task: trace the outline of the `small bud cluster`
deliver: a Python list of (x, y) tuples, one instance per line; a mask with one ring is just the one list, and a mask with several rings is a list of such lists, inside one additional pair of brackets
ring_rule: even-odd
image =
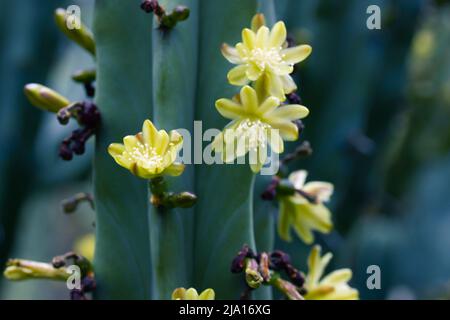
[(69, 252), (61, 256), (54, 257), (52, 261), (53, 268), (62, 268), (69, 265), (76, 265), (80, 268), (81, 274), (81, 288), (77, 289), (78, 288), (71, 289), (70, 296), (71, 300), (88, 300), (86, 294), (94, 291), (96, 287), (96, 282), (94, 278), (93, 269), (91, 263), (84, 257), (73, 252)]
[[(267, 252), (255, 253), (248, 245), (244, 245), (233, 260), (231, 264), (231, 273), (240, 273), (245, 272), (245, 279), (248, 287), (245, 293), (242, 297), (247, 299), (249, 290), (257, 289), (262, 284), (267, 285), (271, 285), (282, 291), (288, 287), (291, 292), (294, 288), (296, 293), (290, 292), (282, 292), (288, 297), (305, 295), (306, 291), (303, 286), (305, 281), (305, 277), (303, 273), (295, 268), (291, 263), (289, 255), (279, 250), (268, 253)], [(279, 272), (284, 272), (290, 281), (282, 280), (280, 276)], [(283, 285), (279, 285), (281, 282)]]
[(72, 134), (61, 143), (59, 154), (63, 160), (70, 160), (73, 158), (73, 154), (80, 155), (85, 152), (85, 145), (87, 141), (96, 131), (99, 126), (101, 118), (100, 113), (96, 105), (92, 102), (88, 101), (83, 101), (85, 102), (75, 103), (70, 105), (60, 110), (57, 115), (58, 121), (63, 125), (67, 124), (71, 118), (75, 118), (81, 127), (73, 131)]
[(185, 191), (177, 193), (169, 191), (167, 191), (167, 185), (163, 177), (158, 177), (150, 180), (150, 187), (152, 194), (150, 200), (150, 202), (154, 207), (162, 209), (169, 209), (178, 207), (181, 208), (189, 208), (195, 205), (197, 200), (197, 196), (191, 192)]
[(173, 11), (168, 14), (163, 7), (159, 4), (157, 0), (144, 0), (141, 4), (141, 9), (148, 13), (153, 13), (158, 19), (160, 25), (160, 29), (164, 30), (168, 30), (174, 28), (177, 23), (185, 20), (189, 17), (190, 11), (187, 7), (183, 6), (179, 6), (175, 7)]

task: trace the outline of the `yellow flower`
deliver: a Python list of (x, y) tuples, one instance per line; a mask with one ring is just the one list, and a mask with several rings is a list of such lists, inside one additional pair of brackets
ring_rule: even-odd
[(196, 289), (192, 288), (187, 289), (183, 288), (178, 288), (173, 291), (172, 296), (172, 300), (214, 300), (215, 298), (215, 293), (213, 289), (207, 289), (205, 290), (199, 295)]
[(325, 233), (330, 232), (333, 226), (331, 219), (331, 214), (327, 207), (322, 204), (329, 200), (333, 192), (333, 185), (329, 183), (316, 181), (305, 183), (307, 175), (307, 171), (303, 170), (299, 170), (290, 174), (289, 179), (295, 189), (303, 192), (310, 196), (314, 201), (309, 200), (297, 192), (291, 196), (282, 196), (280, 199), (280, 207), (278, 221), (278, 232), (281, 238), (286, 241), (291, 241), (290, 230), (291, 225), (297, 234), (305, 243), (310, 244), (315, 240), (312, 231), (315, 230)]
[(293, 71), (293, 66), (298, 63), (304, 60), (310, 55), (312, 48), (308, 45), (301, 45), (289, 48), (284, 48), (287, 34), (285, 24), (281, 21), (276, 23), (271, 30), (265, 25), (258, 27), (265, 19), (258, 19), (253, 20), (262, 20), (258, 23), (252, 23), (255, 30), (245, 28), (242, 32), (242, 42), (237, 43), (234, 48), (224, 43), (221, 49), (222, 53), (227, 60), (237, 66), (230, 70), (228, 74), (228, 80), (233, 85), (242, 86), (252, 81), (256, 81), (262, 83), (267, 93), (278, 98), (283, 102), (285, 99), (285, 95), (291, 93), (297, 89), (296, 85), (290, 75)]
[(267, 144), (269, 143), (273, 152), (282, 153), (284, 148), (283, 140), (292, 141), (298, 139), (298, 128), (292, 121), (306, 117), (310, 111), (305, 107), (300, 105), (286, 105), (280, 106), (280, 100), (275, 97), (269, 97), (260, 102), (257, 93), (251, 86), (245, 86), (241, 89), (239, 97), (234, 100), (224, 99), (220, 99), (216, 101), (216, 107), (219, 113), (224, 117), (232, 120), (225, 128), (223, 132), (216, 136), (212, 146), (216, 152), (221, 152), (224, 161), (228, 163), (239, 157), (244, 156), (250, 151), (250, 164), (252, 171), (259, 172), (267, 157)]
[(84, 257), (90, 261), (93, 261), (94, 257), (95, 249), (95, 236), (93, 233), (89, 233), (77, 239), (74, 245), (74, 251)]
[(322, 277), (327, 266), (332, 257), (332, 253), (328, 253), (321, 257), (321, 247), (317, 245), (313, 247), (313, 248), (308, 259), (308, 273), (305, 282), (305, 288), (308, 292), (305, 296), (305, 300), (354, 300), (359, 299), (359, 295), (358, 290), (350, 287), (348, 283), (352, 276), (352, 271), (348, 268), (336, 270), (324, 277)]
[(183, 164), (175, 162), (178, 152), (182, 146), (183, 141), (182, 137), (177, 131), (173, 130), (168, 134), (165, 130), (157, 130), (150, 120), (145, 120), (141, 132), (133, 136), (131, 135), (124, 137), (123, 144), (115, 143), (110, 144), (108, 148), (109, 153), (119, 165), (129, 170), (135, 175), (145, 179), (150, 179), (164, 175), (177, 176), (183, 173), (184, 168)]

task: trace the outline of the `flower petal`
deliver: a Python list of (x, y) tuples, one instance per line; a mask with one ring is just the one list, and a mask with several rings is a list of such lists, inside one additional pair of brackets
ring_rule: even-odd
[(252, 31), (256, 33), (259, 29), (261, 27), (266, 25), (266, 23), (264, 15), (260, 13), (256, 14), (255, 14), (251, 22), (251, 27)]
[(314, 287), (317, 283), (318, 285), (319, 280), (323, 273), (323, 269), (321, 263), (321, 248), (319, 245), (315, 245), (312, 249), (308, 258), (307, 263), (308, 267), (308, 271), (306, 279), (306, 286), (309, 287)]
[(335, 287), (335, 290), (325, 297), (328, 300), (355, 300), (359, 299), (359, 293), (357, 289), (352, 288), (346, 284)]
[(246, 85), (249, 81), (249, 80), (246, 75), (247, 66), (245, 65), (238, 65), (230, 70), (227, 75), (228, 81), (233, 85), (241, 86)]
[(170, 140), (168, 133), (164, 130), (159, 130), (158, 133), (158, 138), (157, 142), (155, 146), (155, 150), (158, 155), (163, 155), (166, 151), (169, 144)]
[(331, 196), (333, 193), (334, 188), (333, 184), (327, 182), (313, 181), (309, 182), (304, 185), (303, 190), (308, 193), (317, 198), (318, 202), (325, 202), (329, 201)]
[(269, 37), (270, 31), (267, 26), (262, 26), (258, 31), (256, 35), (256, 47), (259, 48), (267, 48), (269, 43)]
[(175, 130), (171, 130), (169, 134), (170, 139), (170, 143), (171, 143), (175, 146), (176, 146), (183, 143), (183, 137), (179, 132)]
[(267, 138), (271, 147), (271, 150), (276, 153), (281, 154), (279, 153), (283, 153), (284, 149), (284, 144), (282, 139), (279, 133), (279, 130), (277, 129), (270, 129), (268, 132), (268, 136)]
[(291, 183), (293, 184), (296, 189), (303, 189), (308, 173), (306, 170), (298, 170), (291, 173), (288, 178)]
[(126, 153), (123, 155), (118, 155), (112, 156), (116, 163), (125, 168), (129, 170), (135, 165), (135, 162), (131, 159), (130, 159)]
[(280, 101), (278, 98), (271, 96), (270, 96), (260, 105), (258, 109), (258, 113), (263, 116), (266, 114), (270, 113), (274, 110), (280, 105)]
[(251, 81), (255, 81), (259, 79), (263, 72), (255, 63), (249, 63), (247, 68), (246, 73), (247, 78), (251, 80)]
[(280, 21), (273, 26), (273, 27), (270, 33), (270, 37), (269, 44), (270, 47), (281, 47), (286, 40), (287, 33), (286, 28), (284, 22)]
[(291, 121), (304, 118), (309, 114), (309, 110), (305, 107), (301, 105), (283, 105), (276, 109), (271, 113), (267, 116), (283, 120), (287, 120)]
[(321, 286), (317, 286), (310, 288), (307, 289), (307, 294), (305, 295), (305, 299), (308, 300), (331, 300), (328, 298), (335, 290), (334, 286), (322, 285)]
[(125, 150), (125, 148), (123, 144), (117, 143), (111, 143), (108, 148), (108, 153), (112, 156), (122, 155)]
[(266, 118), (266, 122), (273, 128), (278, 129), (280, 130), (280, 134), (285, 141), (294, 141), (298, 139), (298, 127), (292, 122), (278, 119)]
[(123, 138), (124, 148), (125, 146), (126, 151), (131, 153), (132, 152), (136, 149), (134, 148), (139, 148), (139, 147), (141, 144), (136, 136), (132, 135), (128, 135)]
[(287, 94), (294, 92), (296, 89), (297, 91), (297, 86), (294, 81), (290, 75), (285, 75), (281, 77), (281, 80), (283, 85), (284, 91), (284, 93)]
[(172, 300), (184, 300), (185, 295), (186, 291), (186, 289), (184, 288), (178, 288), (174, 290), (172, 294)]
[(216, 135), (211, 145), (212, 150), (216, 152), (221, 152), (223, 151), (224, 141), (223, 136), (223, 132), (220, 132), (220, 133)]
[(150, 146), (155, 146), (157, 142), (158, 138), (158, 132), (154, 125), (151, 121), (147, 119), (147, 120), (144, 121), (142, 129), (143, 138), (146, 143)]
[(314, 236), (311, 230), (306, 225), (302, 223), (298, 223), (298, 221), (293, 223), (293, 227), (297, 235), (305, 244), (309, 245), (313, 243), (314, 241)]
[(190, 288), (186, 291), (185, 296), (185, 300), (198, 300), (198, 294), (197, 290), (193, 288)]
[(256, 44), (256, 37), (255, 33), (251, 30), (247, 28), (244, 28), (242, 32), (242, 36), (243, 44), (250, 50), (254, 49)]
[(237, 43), (235, 47), (237, 53), (242, 60), (243, 57), (247, 57), (249, 54), (249, 49), (242, 43)]
[[(304, 224), (308, 224), (311, 229), (317, 230), (323, 233), (328, 233), (332, 230), (333, 226), (331, 219), (331, 214), (328, 208), (321, 204), (317, 204), (305, 203), (301, 197), (295, 197), (300, 200), (296, 208), (297, 215), (296, 218)], [(294, 201), (296, 200), (294, 197)]]
[(326, 284), (333, 285), (337, 285), (341, 283), (347, 283), (352, 277), (352, 272), (350, 269), (347, 268), (343, 269), (336, 270), (325, 276), (321, 281), (321, 283)]
[(284, 101), (286, 99), (283, 86), (283, 83), (280, 76), (272, 72), (269, 72), (265, 82), (266, 89), (268, 93), (272, 96), (274, 96), (280, 99), (280, 101)]
[(251, 150), (250, 151), (250, 167), (253, 173), (258, 173), (264, 165), (267, 159), (268, 152), (267, 147), (267, 145), (265, 145), (257, 148), (256, 152)]
[[(279, 76), (284, 76), (288, 75), (293, 72), (294, 69), (293, 66), (288, 64), (283, 63), (273, 68), (273, 72)], [(281, 79), (283, 77), (280, 77), (280, 81), (283, 85), (283, 83)]]
[(214, 290), (210, 289), (206, 289), (200, 294), (199, 299), (200, 300), (214, 300), (215, 298), (215, 294)]
[(240, 92), (240, 96), (243, 108), (244, 108), (245, 112), (250, 113), (252, 114), (257, 112), (258, 106), (258, 100), (256, 92), (252, 87), (248, 86), (244, 86), (241, 90)]
[(140, 161), (138, 160), (137, 162), (133, 163), (129, 170), (136, 176), (137, 176), (144, 179), (149, 179), (153, 177), (155, 169), (154, 170), (154, 166), (152, 167), (148, 167), (148, 166), (144, 168), (142, 165), (142, 161)]
[(181, 163), (172, 163), (171, 165), (164, 170), (164, 174), (171, 176), (180, 176), (183, 172), (185, 168), (185, 165)]
[(278, 220), (278, 225), (277, 227), (278, 233), (281, 239), (288, 242), (291, 242), (292, 240), (290, 233), (291, 217), (292, 213), (294, 212), (294, 208), (293, 207), (287, 198), (283, 198), (280, 202), (280, 206)]
[(289, 48), (288, 48), (281, 51), (283, 58), (284, 61), (291, 64), (296, 64), (304, 60), (310, 55), (312, 51), (312, 47), (308, 45), (301, 45)]
[(244, 111), (243, 107), (239, 104), (231, 100), (222, 98), (222, 99), (217, 100), (215, 104), (216, 108), (221, 115), (226, 118), (233, 120), (241, 117), (244, 116)]
[(236, 64), (240, 64), (244, 62), (242, 60), (238, 53), (237, 49), (228, 45), (229, 44), (224, 43), (221, 47), (221, 51), (224, 57), (231, 63)]

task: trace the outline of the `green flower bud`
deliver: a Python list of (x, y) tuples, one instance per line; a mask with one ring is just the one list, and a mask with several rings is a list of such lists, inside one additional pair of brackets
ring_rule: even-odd
[(66, 10), (60, 8), (55, 11), (55, 20), (58, 27), (68, 38), (75, 42), (94, 56), (96, 51), (94, 38), (92, 32), (83, 24), (81, 24), (80, 28), (76, 28), (70, 29), (67, 26), (67, 19)]
[(24, 92), (26, 96), (31, 104), (46, 111), (57, 113), (61, 109), (65, 107), (70, 104), (69, 100), (55, 91), (49, 88), (39, 84), (33, 83), (27, 84), (24, 88)]
[(33, 261), (17, 259), (12, 259), (7, 262), (7, 266), (4, 272), (4, 275), (6, 279), (15, 281), (33, 279), (49, 279), (63, 281), (67, 280), (70, 275), (65, 268), (54, 268), (51, 264)]
[(72, 79), (76, 82), (83, 83), (90, 83), (96, 80), (96, 70), (94, 69), (90, 69), (88, 70), (82, 70), (78, 71), (72, 75)]
[(172, 198), (171, 201), (172, 202), (174, 207), (188, 208), (193, 206), (196, 202), (197, 201), (197, 197), (196, 195), (189, 192), (183, 192), (175, 194)]
[(246, 272), (245, 278), (248, 285), (250, 287), (254, 289), (258, 288), (261, 284), (263, 281), (263, 279), (261, 275), (258, 271), (251, 269), (247, 269)]

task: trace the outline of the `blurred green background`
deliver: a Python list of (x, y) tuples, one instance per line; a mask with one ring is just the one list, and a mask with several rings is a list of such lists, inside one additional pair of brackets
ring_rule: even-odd
[[(309, 179), (329, 181), (335, 184), (335, 192), (331, 204), (336, 229), (331, 235), (317, 236), (319, 243), (335, 254), (334, 267), (346, 266), (352, 268), (354, 275), (352, 285), (358, 288), (363, 299), (421, 299), (450, 297), (450, 4), (448, 0), (275, 0), (277, 17), (286, 22), (290, 34), (296, 42), (312, 44), (313, 53), (295, 73), (303, 103), (311, 110), (302, 139), (311, 141), (314, 151), (313, 157), (290, 164), (292, 169), (305, 168), (310, 172)], [(8, 256), (48, 261), (54, 256), (71, 250), (76, 239), (93, 231), (94, 213), (85, 204), (73, 215), (62, 214), (59, 201), (81, 191), (90, 192), (90, 167), (92, 147), (82, 156), (70, 162), (63, 162), (56, 156), (59, 143), (73, 128), (59, 126), (54, 116), (42, 113), (32, 108), (22, 94), (23, 85), (30, 82), (44, 83), (72, 99), (81, 99), (85, 93), (69, 79), (72, 71), (93, 66), (93, 61), (88, 55), (57, 32), (53, 19), (53, 9), (78, 4), (82, 10), (82, 20), (89, 25), (94, 0), (77, 0), (59, 2), (27, 0), (10, 1), (2, 0), (2, 17), (0, 24), (0, 259), (2, 266)], [(41, 281), (17, 283), (10, 283), (1, 279), (0, 284), (0, 299), (25, 298), (66, 299), (68, 295), (64, 285)], [(276, 247), (288, 251), (298, 266), (305, 268), (308, 248), (299, 241), (287, 244), (277, 240)], [(366, 26), (368, 5), (377, 5), (381, 8), (382, 30), (369, 30)], [(380, 265), (382, 290), (368, 290), (366, 284), (368, 265)], [(262, 216), (268, 212), (255, 212)]]

